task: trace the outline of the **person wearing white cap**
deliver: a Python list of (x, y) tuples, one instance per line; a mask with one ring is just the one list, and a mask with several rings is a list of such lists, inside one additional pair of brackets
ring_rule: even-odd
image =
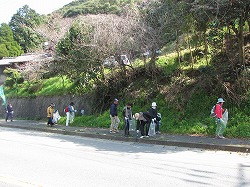
[(226, 127), (226, 125), (222, 118), (222, 117), (224, 110), (222, 107), (224, 102), (226, 102), (222, 99), (224, 98), (219, 98), (216, 105), (215, 106), (215, 112), (214, 110), (216, 117), (216, 126), (217, 124), (216, 133), (216, 137), (219, 138), (223, 139), (224, 138), (223, 133)]
[(149, 113), (151, 117), (151, 120), (149, 121), (154, 120), (155, 124), (156, 124), (155, 126), (155, 130), (156, 134), (160, 134), (160, 125), (159, 121), (160, 121), (157, 110), (157, 106), (156, 102), (152, 102), (151, 108), (149, 109)]

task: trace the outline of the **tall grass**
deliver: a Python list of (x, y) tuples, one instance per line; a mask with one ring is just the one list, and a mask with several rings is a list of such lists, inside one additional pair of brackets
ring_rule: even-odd
[(23, 83), (14, 88), (6, 87), (4, 87), (5, 91), (5, 94), (9, 97), (26, 97), (39, 96), (60, 95), (69, 93), (69, 90), (75, 85), (70, 80), (65, 77), (54, 77), (47, 79), (43, 79), (36, 81), (26, 81)]

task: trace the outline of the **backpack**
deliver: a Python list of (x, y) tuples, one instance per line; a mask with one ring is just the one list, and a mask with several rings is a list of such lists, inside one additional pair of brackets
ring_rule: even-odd
[(64, 110), (65, 113), (69, 112), (69, 110), (68, 105)]
[(210, 116), (212, 117), (216, 117), (215, 110), (216, 105), (214, 105), (211, 110)]

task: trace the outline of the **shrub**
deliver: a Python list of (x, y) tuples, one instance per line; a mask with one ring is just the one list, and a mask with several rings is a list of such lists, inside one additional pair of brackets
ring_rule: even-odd
[(28, 91), (30, 94), (35, 93), (36, 93), (42, 89), (43, 83), (41, 82), (36, 82), (36, 83), (30, 86), (28, 90)]
[(192, 134), (205, 134), (206, 132), (207, 126), (201, 125), (203, 124), (197, 124), (199, 125), (194, 125), (191, 129), (190, 127), (189, 133)]
[(250, 138), (250, 125), (249, 123), (245, 123), (245, 122), (241, 124), (235, 129), (235, 136), (239, 137), (243, 137)]

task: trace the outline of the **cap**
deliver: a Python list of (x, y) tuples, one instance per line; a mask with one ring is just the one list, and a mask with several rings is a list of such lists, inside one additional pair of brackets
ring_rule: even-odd
[(152, 102), (152, 107), (156, 107), (157, 106), (156, 102)]
[(226, 102), (222, 99), (224, 98), (219, 98), (217, 103), (221, 103)]
[(116, 97), (114, 100), (115, 101), (119, 101)]

